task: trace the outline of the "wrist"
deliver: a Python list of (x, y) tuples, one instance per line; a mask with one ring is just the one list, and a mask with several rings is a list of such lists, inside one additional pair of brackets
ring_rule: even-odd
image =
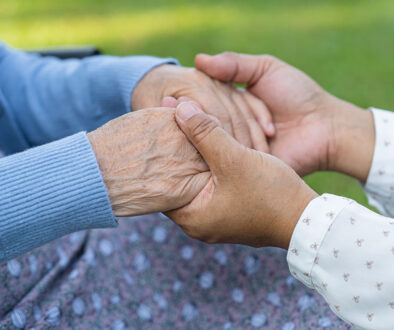
[(113, 203), (113, 201), (111, 197), (111, 192), (110, 187), (108, 183), (108, 179), (107, 170), (108, 166), (105, 163), (105, 159), (103, 155), (103, 152), (100, 147), (101, 143), (100, 144), (100, 139), (97, 133), (97, 131), (93, 131), (87, 134), (87, 135), (96, 158), (96, 160), (100, 170), (102, 178), (107, 190), (107, 193), (111, 202), (111, 206)]
[(330, 104), (333, 108), (332, 117), (332, 132), (331, 143), (329, 148), (328, 163), (328, 170), (340, 172), (351, 176), (365, 183), (368, 176), (372, 162), (375, 142), (375, 132), (373, 115), (370, 111), (358, 107), (350, 103), (337, 99), (335, 103)]
[(128, 176), (127, 185), (124, 184), (124, 178), (119, 174), (119, 170), (114, 161), (113, 149), (114, 144), (110, 144), (112, 138), (98, 130), (96, 130), (87, 134), (89, 140), (97, 161), (106, 190), (115, 216), (134, 216), (135, 210), (129, 205), (133, 205), (132, 201), (129, 198), (127, 199), (128, 207), (125, 207), (125, 196), (135, 196), (130, 192), (134, 189), (133, 184), (132, 176)]
[(277, 231), (273, 234), (274, 240), (273, 246), (279, 247), (287, 250), (289, 246), (293, 233), (298, 222), (302, 214), (306, 208), (312, 200), (319, 196), (316, 192), (309, 187), (304, 181), (300, 179), (300, 183), (299, 187), (295, 191), (294, 197), (290, 199), (285, 207), (284, 206), (282, 210), (291, 211), (286, 213), (281, 222), (283, 223), (280, 226), (281, 230)]
[(146, 108), (155, 107), (160, 106), (161, 101), (164, 95), (165, 83), (165, 79), (167, 75), (168, 77), (167, 71), (171, 70), (175, 66), (172, 64), (161, 64), (148, 72), (140, 81), (135, 88), (132, 95), (131, 102), (131, 107), (134, 111)]

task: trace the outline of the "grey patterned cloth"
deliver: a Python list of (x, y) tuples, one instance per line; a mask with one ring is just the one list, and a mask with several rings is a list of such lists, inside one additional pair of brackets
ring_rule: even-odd
[(121, 220), (118, 229), (102, 229), (75, 233), (46, 245), (1, 265), (0, 285), (1, 313), (0, 329), (26, 328), (45, 329), (58, 327), (64, 329), (254, 329), (348, 329), (346, 325), (334, 315), (321, 297), (305, 287), (289, 274), (285, 251), (273, 248), (254, 249), (246, 246), (228, 245), (208, 245), (189, 238), (174, 224), (161, 213)]

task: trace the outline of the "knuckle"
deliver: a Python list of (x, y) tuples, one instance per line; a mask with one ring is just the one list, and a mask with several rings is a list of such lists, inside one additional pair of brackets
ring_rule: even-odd
[(268, 70), (268, 68), (279, 68), (287, 64), (285, 64), (285, 63), (276, 57), (272, 55), (266, 54), (260, 56), (261, 66), (266, 70)]
[(277, 59), (275, 56), (269, 54), (264, 54), (259, 57), (264, 61), (271, 62), (278, 60)]

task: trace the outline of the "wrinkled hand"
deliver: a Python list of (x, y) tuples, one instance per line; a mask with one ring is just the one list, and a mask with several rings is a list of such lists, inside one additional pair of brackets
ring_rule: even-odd
[(207, 166), (193, 146), (189, 142), (177, 125), (174, 119), (175, 110), (166, 108), (149, 109), (127, 114), (111, 121), (87, 135), (94, 151), (116, 216), (130, 216), (178, 208), (190, 202), (208, 182), (209, 174)]
[[(276, 131), (275, 135), (270, 141), (271, 153), (280, 158), (292, 167), (302, 176), (318, 170), (337, 170), (357, 177), (361, 179), (365, 179), (369, 169), (368, 165), (369, 159), (358, 159), (365, 157), (373, 151), (373, 121), (370, 113), (338, 99), (328, 93), (303, 72), (269, 55), (256, 56), (232, 53), (225, 53), (214, 56), (198, 55), (195, 60), (196, 67), (212, 77), (225, 82), (245, 83), (249, 91), (265, 102), (272, 114)], [(352, 154), (356, 146), (361, 143), (365, 146), (363, 153)], [(367, 164), (357, 169), (353, 168), (355, 163), (360, 164)], [(354, 141), (356, 145), (349, 145), (350, 140)]]
[(140, 82), (136, 87), (132, 96), (132, 109), (136, 110), (151, 107), (164, 106), (173, 108), (175, 99), (182, 101), (193, 99), (198, 102), (206, 112), (218, 118), (227, 132), (234, 136), (238, 141), (248, 147), (267, 152), (268, 148), (265, 135), (273, 137), (274, 131), (271, 116), (263, 102), (248, 92), (217, 81), (194, 69), (181, 67), (173, 65), (162, 65), (150, 71)]
[(239, 243), (259, 247), (269, 245), (287, 248), (294, 228), (303, 210), (310, 201), (317, 196), (292, 169), (276, 158), (258, 151), (247, 148), (241, 145), (223, 130), (215, 118), (207, 115), (192, 102), (178, 104), (176, 119), (179, 125), (191, 142), (201, 154), (210, 168), (211, 177), (208, 183), (192, 202), (184, 207), (167, 213), (189, 236), (211, 243)]

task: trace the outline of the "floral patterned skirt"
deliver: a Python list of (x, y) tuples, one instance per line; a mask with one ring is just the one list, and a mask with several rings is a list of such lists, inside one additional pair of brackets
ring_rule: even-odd
[(272, 248), (255, 249), (237, 245), (208, 245), (189, 238), (174, 224), (161, 213), (127, 219), (120, 219), (118, 228), (79, 232), (57, 240), (1, 265), (0, 278), (0, 329), (49, 329), (57, 327), (63, 329), (254, 329), (350, 329), (347, 325), (335, 316), (321, 297), (294, 279), (289, 273), (284, 250)]

